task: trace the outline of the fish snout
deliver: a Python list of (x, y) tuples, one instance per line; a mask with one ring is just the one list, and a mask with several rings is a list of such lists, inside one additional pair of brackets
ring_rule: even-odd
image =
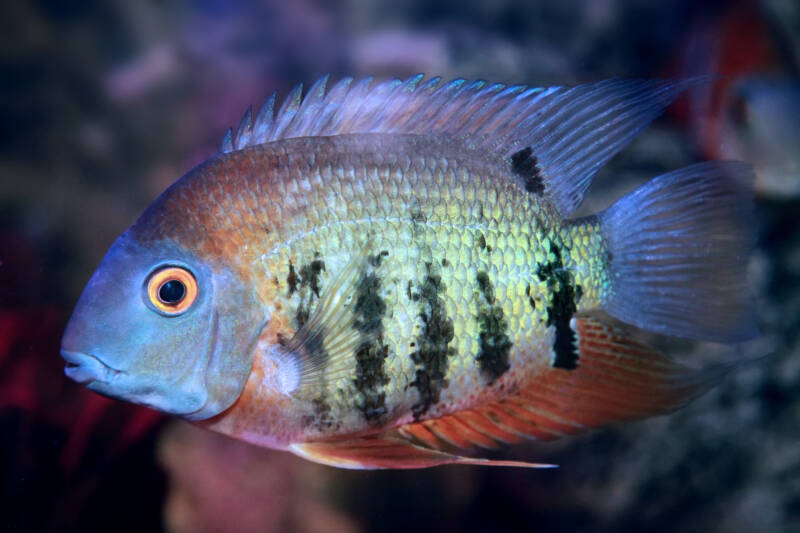
[(60, 353), (62, 357), (66, 362), (64, 371), (66, 376), (81, 384), (85, 384), (96, 381), (107, 383), (117, 376), (121, 372), (110, 367), (104, 363), (95, 356), (89, 354), (62, 349)]

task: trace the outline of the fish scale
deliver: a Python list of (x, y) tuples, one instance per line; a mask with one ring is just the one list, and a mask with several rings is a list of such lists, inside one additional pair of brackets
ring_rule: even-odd
[[(235, 174), (226, 168), (241, 169), (244, 164), (261, 169), (274, 154), (273, 147), (258, 147), (226, 156), (225, 169), (212, 169), (229, 177), (229, 187), (241, 188), (241, 181), (259, 180), (258, 190), (270, 191), (262, 203), (280, 202), (282, 210), (281, 226), (269, 231), (270, 240), (258, 239), (272, 219), (256, 217), (249, 225), (251, 235), (242, 238), (261, 245), (249, 250), (255, 259), (247, 266), (249, 278), (259, 283), (266, 294), (277, 289), (263, 271), (278, 279), (276, 300), (287, 325), (299, 328), (295, 316), (309, 301), (308, 291), (288, 293), (289, 264), (295, 269), (319, 259), (326, 264), (319, 283), (321, 292), (352, 257), (351, 251), (370, 238), (370, 252), (391, 251), (380, 268), (381, 294), (387, 307), (382, 336), (389, 348), (384, 367), (390, 382), (381, 388), (389, 416), (380, 418), (380, 423), (408, 419), (408, 409), (419, 401), (420, 391), (411, 384), (420, 365), (413, 363), (411, 343), (421, 340), (423, 304), (407, 295), (408, 282), (416, 292), (427, 277), (426, 264), (442, 279), (444, 313), (455, 329), (440, 398), (417, 418), (435, 417), (470, 405), (468, 393), (481, 398), (499, 387), (514, 387), (540, 364), (549, 364), (553, 333), (544, 325), (547, 315), (548, 287), (536, 277), (536, 265), (547, 261), (550, 242), (557, 241), (565, 251), (567, 269), (578, 264), (573, 260), (594, 257), (589, 246), (565, 247), (564, 238), (574, 232), (587, 234), (586, 227), (559, 228), (551, 210), (498, 174), (508, 172), (506, 164), (460, 150), (457, 157), (430, 156), (426, 151), (442, 151), (442, 145), (426, 139), (401, 143), (376, 135), (339, 137), (322, 147), (308, 140), (297, 140), (292, 148), (281, 146), (278, 157), (293, 164), (272, 175)], [(364, 429), (374, 421), (365, 420), (355, 407), (363, 398), (353, 386), (356, 376), (355, 357), (349, 357), (350, 369), (299, 397), (297, 419), (319, 423), (318, 403), (324, 400), (326, 419), (333, 419), (342, 433)], [(485, 272), (492, 281), (496, 308), (501, 310), (510, 342), (508, 377), (489, 385), (478, 368), (480, 345), (478, 272)], [(251, 197), (230, 196), (230, 204), (216, 204), (221, 213), (253, 211)], [(603, 270), (584, 268), (575, 283), (588, 287), (587, 296), (600, 294), (595, 288)], [(331, 188), (347, 200), (345, 210), (328, 210), (328, 192)], [(530, 297), (542, 303), (533, 309), (525, 292), (530, 285)], [(388, 191), (395, 192), (391, 202), (378, 202)], [(280, 333), (289, 338), (295, 331), (288, 327)], [(306, 311), (313, 314), (316, 297)], [(591, 300), (580, 305), (597, 305)], [(471, 157), (478, 161), (470, 168)]]
[(61, 342), (66, 374), (95, 391), (173, 413), (209, 429), (264, 446), (287, 450), (318, 462), (348, 468), (418, 468), (450, 463), (537, 467), (543, 465), (470, 457), (472, 447), (490, 448), (531, 438), (550, 440), (620, 421), (672, 411), (704, 392), (735, 364), (696, 371), (678, 364), (636, 340), (606, 315), (651, 332), (732, 343), (755, 335), (743, 259), (751, 238), (751, 170), (737, 161), (700, 163), (658, 176), (592, 217), (571, 219), (598, 168), (620, 150), (680, 92), (704, 80), (610, 80), (573, 87), (532, 88), (458, 79), (448, 82), (419, 76), (380, 83), (346, 78), (326, 92), (323, 77), (304, 98), (298, 86), (274, 114), (274, 96), (254, 118), (250, 112), (223, 140), (221, 151), (169, 187), (111, 247), (81, 296)]

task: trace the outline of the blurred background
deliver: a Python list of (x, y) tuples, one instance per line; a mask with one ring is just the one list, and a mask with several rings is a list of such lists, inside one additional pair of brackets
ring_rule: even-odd
[[(317, 532), (414, 531), (800, 531), (800, 237), (795, 229), (800, 208), (800, 4), (795, 0), (732, 1), (562, 0), (409, 0), (177, 1), (32, 0), (0, 3), (0, 531), (282, 531)], [(81, 289), (110, 244), (167, 185), (214, 153), (226, 129), (236, 124), (248, 106), (258, 106), (275, 90), (283, 98), (292, 86), (331, 73), (333, 81), (344, 75), (406, 76), (416, 73), (538, 85), (571, 84), (611, 77), (683, 76), (707, 72), (725, 74), (718, 82), (687, 94), (601, 173), (592, 188), (584, 210), (595, 211), (652, 176), (706, 158), (744, 158), (756, 167), (758, 243), (749, 268), (763, 337), (743, 349), (655, 338), (660, 347), (696, 366), (750, 352), (774, 355), (731, 376), (713, 391), (674, 415), (614, 427), (555, 444), (534, 443), (509, 450), (509, 457), (561, 464), (549, 471), (453, 467), (401, 472), (356, 472), (336, 470), (218, 436), (141, 408), (97, 396), (63, 377), (59, 346), (61, 333)]]

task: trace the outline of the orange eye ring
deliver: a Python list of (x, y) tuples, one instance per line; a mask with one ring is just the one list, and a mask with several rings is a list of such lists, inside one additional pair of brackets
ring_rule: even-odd
[(167, 266), (153, 273), (147, 284), (147, 296), (150, 304), (160, 313), (171, 316), (182, 314), (190, 308), (198, 296), (198, 288), (196, 280), (192, 274), (183, 267)]

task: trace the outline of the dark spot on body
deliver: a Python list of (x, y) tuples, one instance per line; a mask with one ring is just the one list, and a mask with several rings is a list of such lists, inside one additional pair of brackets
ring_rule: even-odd
[(483, 271), (479, 271), (477, 275), (477, 282), (481, 293), (484, 297), (486, 301), (493, 305), (494, 302), (494, 291), (493, 286), (491, 282), (487, 273)]
[[(552, 367), (568, 370), (573, 370), (577, 368), (578, 364), (579, 355), (576, 348), (576, 339), (574, 331), (569, 326), (569, 322), (560, 322), (555, 322), (556, 327), (553, 348), (555, 356), (552, 362)], [(551, 325), (549, 321), (547, 325)]]
[(384, 258), (389, 256), (389, 252), (386, 250), (384, 250), (370, 257), (369, 256), (368, 261), (370, 265), (376, 268), (380, 266)]
[(357, 317), (354, 323), (354, 327), (363, 333), (371, 334), (377, 332), (381, 327), (381, 322), (386, 310), (386, 304), (379, 294), (380, 288), (380, 279), (373, 273), (365, 275), (359, 282), (356, 291), (356, 296), (354, 308), (354, 312)]
[(451, 264), (449, 262), (446, 258), (442, 258), (441, 263), (443, 267), (447, 267)]
[(532, 154), (532, 150), (530, 146), (528, 146), (517, 152), (511, 155), (511, 159), (512, 167), (514, 171), (519, 173), (522, 170), (524, 170), (524, 165), (528, 164), (529, 159)]
[(417, 420), (428, 411), (431, 406), (439, 401), (441, 391), (446, 385), (445, 377), (448, 366), (448, 358), (455, 354), (455, 349), (448, 346), (455, 336), (452, 322), (447, 316), (442, 295), (445, 289), (441, 276), (433, 272), (431, 263), (426, 264), (427, 273), (423, 281), (413, 299), (423, 302), (419, 316), (422, 321), (422, 329), (416, 341), (417, 349), (410, 356), (417, 367), (414, 380), (409, 384), (419, 390), (420, 400), (411, 407), (414, 416)]
[(534, 299), (531, 295), (531, 290), (530, 283), (526, 285), (525, 293), (528, 298), (529, 303), (533, 310), (537, 309), (536, 308), (536, 304)]
[(488, 244), (486, 239), (484, 235), (481, 233), (478, 238), (478, 243), (477, 243), (480, 249), (485, 250), (489, 253), (493, 252), (492, 251), (492, 246)]
[(319, 396), (311, 400), (312, 411), (312, 415), (303, 416), (302, 421), (303, 425), (307, 427), (313, 425), (318, 431), (328, 431), (332, 429), (337, 430), (340, 425), (333, 417), (331, 413), (331, 408), (323, 396)]
[(287, 283), (289, 287), (289, 296), (298, 291), (300, 298), (295, 313), (295, 320), (298, 330), (307, 322), (312, 310), (312, 306), (319, 298), (321, 290), (321, 273), (326, 270), (325, 263), (318, 258), (320, 254), (315, 254), (315, 259), (301, 266), (299, 272), (295, 270), (294, 266), (290, 261), (289, 268), (289, 273), (287, 277)]
[(298, 327), (302, 327), (307, 322), (310, 315), (309, 309), (307, 305), (301, 302), (298, 306), (295, 313), (295, 320), (298, 326)]
[(532, 153), (531, 147), (527, 147), (511, 155), (511, 162), (512, 170), (523, 179), (524, 186), (526, 191), (541, 196), (544, 192), (544, 184), (537, 158)]
[(426, 217), (419, 206), (416, 206), (411, 209), (411, 220), (414, 224), (423, 223), (427, 221)]
[(290, 260), (289, 265), (289, 273), (287, 277), (288, 293), (291, 296), (297, 289), (298, 281), (299, 281), (295, 270), (293, 265)]
[(321, 272), (325, 271), (325, 263), (318, 259), (316, 259), (301, 267), (300, 272), (300, 284), (309, 287), (316, 297), (319, 297), (320, 289), (319, 281)]
[(555, 336), (553, 345), (554, 357), (552, 363), (553, 367), (571, 370), (577, 368), (579, 356), (576, 345), (576, 336), (569, 323), (577, 310), (577, 304), (583, 293), (582, 286), (574, 284), (574, 278), (571, 272), (564, 268), (559, 247), (553, 243), (552, 249), (554, 260), (537, 268), (537, 276), (542, 281), (546, 281), (550, 297), (547, 309), (547, 318), (546, 325), (555, 327)]
[(384, 364), (389, 352), (388, 344), (384, 344), (382, 334), (375, 341), (362, 343), (355, 352), (356, 364), (356, 374), (353, 383), (361, 395), (356, 406), (368, 422), (373, 423), (380, 422), (388, 412), (385, 392), (381, 389), (391, 381), (385, 372)]
[(476, 359), (481, 372), (490, 384), (500, 377), (510, 368), (509, 359), (509, 351), (513, 344), (508, 335), (508, 325), (501, 306), (496, 303), (493, 285), (487, 273), (483, 271), (479, 271), (476, 278), (481, 297), (478, 307), (479, 343), (479, 352)]
[[(383, 342), (382, 320), (386, 312), (386, 304), (380, 294), (381, 280), (374, 272), (364, 274), (357, 286), (353, 312), (356, 316), (353, 327), (361, 333), (365, 339), (355, 350), (356, 372), (353, 384), (358, 392), (356, 406), (362, 413), (365, 419), (371, 423), (380, 423), (388, 411), (385, 401), (385, 393), (382, 389), (390, 380), (385, 371), (384, 365), (389, 353), (389, 346)], [(375, 256), (379, 258), (385, 256), (381, 253)]]

